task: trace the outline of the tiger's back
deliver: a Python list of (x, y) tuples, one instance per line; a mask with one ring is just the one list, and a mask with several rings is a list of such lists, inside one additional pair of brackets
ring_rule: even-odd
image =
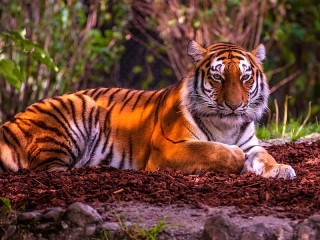
[(52, 170), (64, 170), (68, 168), (92, 165), (98, 165), (103, 159), (110, 165), (118, 168), (129, 168), (144, 169), (150, 150), (150, 141), (154, 126), (157, 120), (156, 115), (160, 108), (161, 99), (164, 97), (166, 90), (149, 91), (115, 88), (97, 88), (43, 100), (33, 104), (24, 111), (18, 114), (11, 120), (2, 125), (0, 129), (0, 170), (11, 170), (15, 171), (22, 168), (37, 170), (47, 169)]

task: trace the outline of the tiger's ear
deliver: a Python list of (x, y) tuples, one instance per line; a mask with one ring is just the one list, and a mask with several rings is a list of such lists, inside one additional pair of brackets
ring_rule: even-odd
[(260, 44), (254, 48), (251, 52), (256, 58), (259, 62), (259, 63), (263, 63), (261, 62), (265, 59), (266, 53), (265, 46), (262, 44)]
[(195, 63), (201, 61), (205, 55), (207, 51), (207, 50), (198, 43), (196, 41), (192, 40), (190, 42), (189, 40), (187, 51), (188, 54), (192, 59)]

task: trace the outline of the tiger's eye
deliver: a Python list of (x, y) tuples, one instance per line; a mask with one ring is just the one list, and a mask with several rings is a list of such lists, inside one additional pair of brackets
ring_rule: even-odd
[(217, 74), (213, 74), (212, 77), (214, 80), (222, 81), (224, 79), (220, 76), (222, 75)]
[(250, 76), (251, 75), (247, 74), (245, 75), (240, 79), (243, 81), (248, 80)]

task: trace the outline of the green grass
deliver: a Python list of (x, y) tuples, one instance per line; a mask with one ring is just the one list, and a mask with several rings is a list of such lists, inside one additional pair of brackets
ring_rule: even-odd
[(288, 122), (288, 108), (290, 96), (286, 96), (283, 107), (284, 109), (283, 115), (283, 119), (281, 123), (279, 121), (279, 110), (278, 103), (276, 99), (274, 99), (275, 115), (275, 119), (268, 124), (264, 126), (256, 126), (256, 135), (260, 140), (266, 140), (276, 138), (289, 138), (293, 141), (295, 141), (306, 135), (316, 132), (320, 133), (320, 126), (317, 117), (315, 117), (315, 123), (312, 123), (309, 121), (312, 111), (311, 101), (308, 105), (308, 110), (306, 115), (303, 120), (301, 119), (295, 119), (291, 118)]
[(137, 225), (133, 225), (128, 227), (125, 227), (125, 232), (130, 236), (132, 240), (139, 239), (152, 240), (156, 240), (156, 239), (160, 232), (167, 228), (170, 225), (166, 224), (166, 219), (165, 217), (161, 219), (156, 223), (156, 224), (148, 229), (144, 229), (140, 227), (142, 226)]
[[(118, 214), (115, 214), (119, 224), (121, 232), (121, 239), (134, 240), (156, 240), (160, 232), (161, 232), (169, 227), (170, 225), (166, 223), (166, 217), (161, 218), (155, 225), (147, 229), (144, 228), (138, 223), (130, 225), (126, 224), (126, 222), (120, 218)], [(111, 239), (109, 234), (107, 230), (102, 230), (100, 233), (100, 239), (106, 240), (110, 240)], [(94, 240), (97, 238), (93, 238)]]
[(285, 128), (283, 123), (278, 125), (278, 128), (275, 123), (272, 123), (265, 126), (258, 126), (256, 129), (256, 134), (258, 138), (262, 140), (266, 140), (276, 138), (290, 137), (291, 141), (295, 141), (306, 135), (316, 132), (320, 133), (320, 125), (315, 123), (307, 123), (304, 125), (302, 125), (301, 121), (292, 119), (286, 124)]
[(7, 198), (3, 197), (0, 197), (0, 213), (6, 214), (10, 214), (13, 212), (12, 203), (11, 205), (11, 200)]

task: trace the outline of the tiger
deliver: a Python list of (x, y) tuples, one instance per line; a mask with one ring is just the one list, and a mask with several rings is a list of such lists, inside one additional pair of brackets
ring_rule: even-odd
[(182, 80), (161, 90), (139, 90), (119, 88), (94, 88), (41, 100), (31, 105), (0, 126), (0, 172), (17, 171), (22, 168), (37, 171), (60, 171), (89, 166), (96, 166), (103, 163), (115, 168), (154, 171), (165, 168), (170, 168), (192, 173), (207, 171), (214, 171), (232, 174), (241, 174), (249, 172), (268, 178), (294, 179), (297, 175), (291, 166), (277, 163), (273, 157), (260, 145), (255, 133), (255, 123), (261, 118), (267, 107), (269, 89), (262, 65), (266, 52), (264, 45), (260, 44), (249, 52), (237, 45), (226, 42), (214, 43), (206, 47), (191, 39), (187, 47), (187, 52), (192, 60), (193, 66)]

